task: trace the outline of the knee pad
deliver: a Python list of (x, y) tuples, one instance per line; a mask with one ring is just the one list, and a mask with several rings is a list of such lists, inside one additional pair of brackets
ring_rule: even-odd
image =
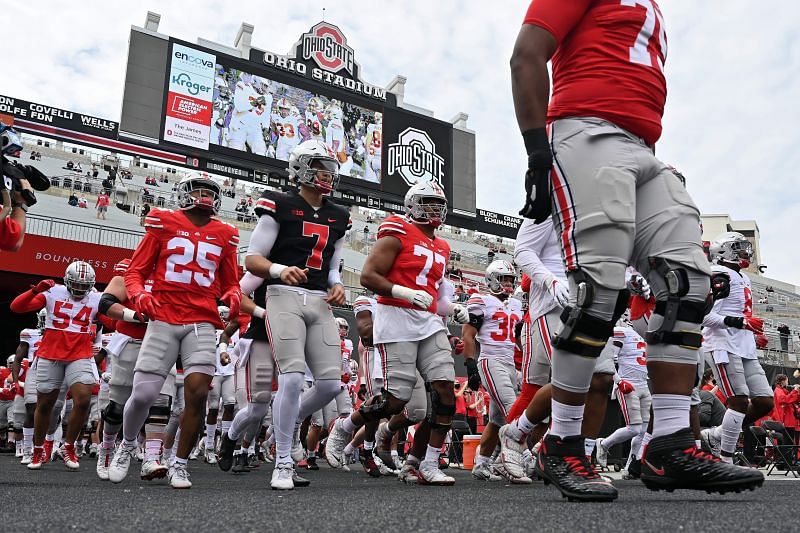
[(439, 417), (445, 417), (452, 418), (456, 411), (455, 403), (448, 405), (442, 403), (439, 393), (432, 387), (428, 386), (430, 398), (430, 412), (428, 420), (432, 430), (447, 431), (450, 427), (451, 423), (439, 423)]
[(169, 405), (154, 405), (150, 407), (146, 421), (146, 424), (156, 424), (165, 425), (169, 422), (171, 411)]
[(359, 414), (367, 420), (377, 420), (384, 418), (389, 408), (389, 401), (385, 392), (382, 392), (381, 394), (374, 396), (369, 400), (363, 403), (358, 410)]
[(113, 401), (110, 401), (101, 414), (102, 419), (108, 424), (119, 425), (123, 423), (123, 418), (124, 406)]
[[(700, 328), (704, 317), (710, 310), (713, 301), (708, 297), (710, 282), (707, 276), (699, 272), (679, 266), (675, 268), (661, 258), (650, 258), (652, 285), (656, 295), (656, 303), (651, 323), (651, 327), (648, 331), (646, 337), (648, 344), (668, 344), (695, 351), (700, 348), (702, 339)], [(679, 322), (687, 323), (691, 330), (680, 329)]]

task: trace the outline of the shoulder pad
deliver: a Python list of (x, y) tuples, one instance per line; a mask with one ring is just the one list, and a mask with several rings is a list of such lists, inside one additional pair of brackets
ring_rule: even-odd
[(378, 229), (378, 238), (385, 236), (392, 236), (400, 238), (408, 233), (408, 223), (402, 218), (393, 214), (392, 216), (386, 218), (380, 225)]

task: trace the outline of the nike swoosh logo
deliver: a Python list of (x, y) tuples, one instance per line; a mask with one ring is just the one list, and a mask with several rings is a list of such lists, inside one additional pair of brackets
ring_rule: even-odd
[(206, 236), (207, 240), (216, 240), (216, 238), (212, 236), (207, 236), (207, 238)]
[(334, 219), (328, 218), (328, 223), (332, 223), (336, 222), (336, 219)]
[(645, 464), (657, 475), (661, 476), (665, 475), (665, 471), (664, 468), (660, 468), (660, 469), (653, 466), (649, 461), (645, 460)]

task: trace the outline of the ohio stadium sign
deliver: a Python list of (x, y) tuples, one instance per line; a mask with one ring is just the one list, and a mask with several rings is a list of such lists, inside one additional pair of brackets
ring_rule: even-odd
[(267, 65), (304, 77), (361, 95), (382, 101), (386, 100), (385, 89), (365, 82), (360, 79), (359, 66), (356, 62), (353, 49), (347, 45), (346, 37), (338, 27), (326, 22), (320, 22), (304, 33), (288, 55), (281, 55), (271, 52), (252, 49), (251, 60), (260, 61)]

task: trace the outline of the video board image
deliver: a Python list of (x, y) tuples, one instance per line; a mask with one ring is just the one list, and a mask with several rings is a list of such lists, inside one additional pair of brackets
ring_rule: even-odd
[(366, 180), (378, 185), (381, 181), (382, 114), (378, 112), (236, 69), (216, 64), (213, 92), (213, 116), (211, 121), (210, 144), (248, 152), (254, 154), (287, 161), (293, 148), (303, 141), (314, 139), (324, 142), (340, 161), (340, 175)]

